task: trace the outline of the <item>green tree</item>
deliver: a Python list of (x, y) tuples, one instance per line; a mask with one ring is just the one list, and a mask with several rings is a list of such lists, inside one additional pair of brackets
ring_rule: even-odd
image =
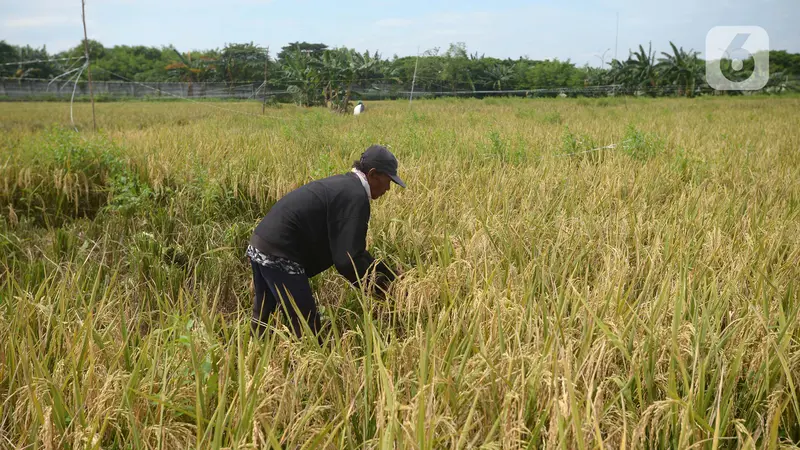
[(783, 50), (773, 50), (769, 52), (770, 72), (773, 73), (781, 73), (781, 74), (793, 77), (800, 77), (800, 54), (793, 54)]
[(188, 89), (187, 96), (193, 96), (193, 84), (198, 82), (209, 81), (213, 78), (216, 67), (214, 63), (215, 59), (199, 54), (193, 56), (191, 52), (187, 52), (185, 55), (180, 53), (177, 49), (171, 48), (180, 60), (169, 64), (165, 68), (167, 71), (175, 76), (181, 81), (188, 82)]
[(556, 59), (552, 60), (545, 60), (532, 65), (528, 70), (527, 77), (528, 87), (532, 89), (545, 88), (558, 88), (562, 87), (571, 88), (579, 87), (583, 85), (583, 77), (581, 73), (569, 59), (563, 62)]
[(800, 91), (800, 54), (792, 54), (782, 50), (778, 51), (769, 51), (769, 80), (767, 86), (767, 92)]
[(0, 76), (5, 77), (9, 77), (13, 76), (17, 69), (15, 66), (10, 64), (11, 63), (19, 61), (16, 47), (9, 44), (4, 40), (0, 40)]
[(304, 41), (302, 42), (293, 42), (281, 48), (281, 50), (277, 55), (277, 59), (280, 64), (285, 64), (288, 56), (297, 51), (301, 53), (308, 54), (314, 59), (318, 59), (321, 58), (323, 52), (328, 49), (328, 45), (321, 43), (309, 43)]
[(416, 67), (416, 72), (415, 91), (437, 91), (440, 85), (439, 78), (442, 68), (441, 57), (423, 54), (418, 57), (412, 56), (400, 58), (396, 58), (391, 65), (394, 76), (398, 77), (407, 88), (410, 88)]
[(679, 87), (678, 95), (693, 96), (697, 83), (703, 79), (704, 70), (698, 57), (698, 52), (690, 50), (689, 53), (677, 47), (670, 40), (670, 45), (672, 49), (672, 54), (662, 52), (663, 57), (658, 60), (657, 68), (659, 71), (659, 76), (664, 83)]
[(609, 70), (604, 68), (592, 67), (586, 66), (583, 70), (585, 74), (584, 83), (585, 86), (605, 86), (612, 83)]
[(514, 65), (508, 65), (500, 63), (492, 66), (485, 72), (492, 88), (498, 90), (503, 90), (504, 87), (508, 87), (515, 75), (514, 69)]
[(453, 91), (463, 88), (468, 88), (475, 91), (475, 87), (470, 70), (470, 62), (467, 56), (466, 44), (462, 42), (452, 43), (442, 59), (442, 62), (439, 79)]
[(633, 81), (636, 87), (645, 88), (651, 88), (656, 86), (657, 74), (655, 67), (655, 55), (652, 51), (651, 43), (646, 54), (641, 44), (639, 47), (639, 52), (632, 52), (628, 62), (628, 67)]
[(167, 79), (168, 74), (165, 66), (169, 64), (169, 60), (163, 60), (162, 50), (156, 48), (143, 46), (117, 46), (105, 49), (103, 57), (93, 61), (93, 68), (101, 69), (93, 73), (93, 78), (97, 80), (110, 80), (119, 79), (113, 74), (138, 81), (154, 81)]
[(222, 75), (224, 80), (231, 83), (245, 81), (251, 81), (263, 79), (265, 59), (266, 57), (265, 50), (255, 45), (251, 42), (242, 44), (227, 44), (220, 54), (218, 64), (217, 62), (218, 73)]
[[(54, 61), (52, 56), (48, 54), (45, 45), (41, 48), (35, 48), (28, 45), (24, 46), (11, 46), (7, 44), (2, 51), (10, 58), (10, 62), (19, 62), (24, 64), (4, 66), (6, 75), (17, 78), (39, 78), (48, 79), (63, 73), (66, 69), (65, 61)], [(27, 63), (30, 61), (38, 61), (34, 63)]]
[[(90, 60), (95, 61), (103, 59), (106, 55), (106, 49), (103, 44), (95, 40), (89, 39), (88, 43), (89, 55)], [(70, 49), (65, 52), (64, 56), (73, 57), (82, 57), (86, 54), (83, 40), (82, 40)]]
[(282, 72), (282, 81), (288, 86), (287, 89), (292, 96), (296, 104), (303, 106), (311, 106), (319, 104), (323, 102), (322, 91), (322, 87), (324, 79), (319, 69), (319, 65), (310, 52), (305, 52), (297, 48), (294, 50), (283, 52), (283, 62), (281, 66)]
[(379, 54), (372, 56), (368, 51), (362, 54), (352, 49), (344, 48), (338, 48), (324, 51), (319, 61), (319, 72), (325, 82), (324, 95), (326, 104), (332, 109), (339, 112), (349, 112), (353, 86), (373, 74), (374, 69), (378, 66)]
[(620, 61), (616, 59), (612, 59), (609, 74), (612, 83), (619, 84), (632, 91), (641, 90), (646, 90), (651, 95), (655, 95), (655, 91), (651, 89), (657, 86), (658, 80), (658, 72), (656, 68), (655, 55), (652, 51), (651, 45), (646, 52), (641, 44), (638, 52), (630, 51), (628, 59), (624, 61)]

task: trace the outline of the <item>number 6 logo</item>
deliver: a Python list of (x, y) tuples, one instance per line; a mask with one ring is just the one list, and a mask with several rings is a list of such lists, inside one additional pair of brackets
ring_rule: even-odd
[[(706, 80), (711, 87), (717, 90), (758, 90), (763, 88), (769, 80), (769, 37), (764, 29), (756, 26), (727, 26), (712, 28), (706, 36)], [(752, 71), (747, 77), (746, 64), (751, 58), (753, 62)], [(723, 67), (729, 70), (723, 71)]]

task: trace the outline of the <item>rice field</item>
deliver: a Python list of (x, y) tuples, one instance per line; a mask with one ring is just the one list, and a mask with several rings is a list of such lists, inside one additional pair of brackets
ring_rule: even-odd
[[(800, 446), (800, 97), (717, 97), (692, 99), (509, 99), (370, 102), (365, 115), (354, 117), (285, 105), (262, 112), (258, 103), (123, 102), (97, 104), (98, 133), (92, 133), (90, 105), (75, 104), (75, 132), (66, 103), (0, 103), (0, 448), (56, 449), (325, 448), (779, 449)], [(313, 179), (346, 171), (365, 148), (376, 142), (391, 147), (409, 189), (394, 188), (373, 205), (368, 244), (374, 254), (406, 269), (386, 300), (374, 299), (352, 287), (332, 269), (311, 281), (330, 331), (323, 343), (282, 330), (258, 341), (249, 335), (251, 269), (243, 253), (253, 228), (278, 197)]]

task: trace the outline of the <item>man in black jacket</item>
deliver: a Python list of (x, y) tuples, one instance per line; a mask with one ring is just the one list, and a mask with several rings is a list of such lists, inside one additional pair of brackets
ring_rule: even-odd
[(406, 187), (397, 173), (398, 162), (392, 153), (384, 146), (374, 145), (368, 148), (354, 164), (351, 172), (311, 182), (289, 193), (278, 201), (261, 221), (252, 235), (246, 253), (252, 264), (255, 297), (253, 310), (252, 327), (259, 336), (263, 333), (272, 314), (279, 306), (287, 311), (294, 332), (298, 335), (302, 334), (301, 316), (315, 334), (319, 331), (320, 325), (317, 309), (308, 279), (332, 266), (353, 285), (368, 284), (367, 275), (373, 271), (378, 275), (373, 283), (380, 288), (385, 288), (396, 276), (384, 263), (376, 263), (366, 248), (366, 237), (370, 215), (370, 202), (380, 197), (390, 189), (391, 182)]

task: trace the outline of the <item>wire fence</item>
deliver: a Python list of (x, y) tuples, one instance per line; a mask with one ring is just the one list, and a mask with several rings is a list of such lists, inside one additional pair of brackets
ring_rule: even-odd
[[(120, 98), (167, 97), (174, 96), (190, 98), (215, 98), (244, 99), (253, 98), (260, 83), (196, 83), (174, 82), (158, 82), (144, 83), (125, 81), (92, 81), (94, 95), (99, 97)], [(84, 80), (76, 81), (0, 78), (0, 97), (6, 97), (11, 99), (26, 98), (69, 98), (75, 89), (78, 96), (89, 95), (88, 82)], [(278, 95), (281, 91), (274, 91), (271, 95)]]
[[(96, 69), (110, 74), (115, 80), (93, 82), (94, 95), (101, 99), (153, 98), (224, 99), (252, 100), (273, 99), (279, 101), (292, 101), (292, 96), (287, 86), (265, 86), (264, 81), (228, 82), (141, 82), (129, 79), (103, 69)], [(617, 84), (598, 86), (568, 87), (547, 87), (527, 89), (499, 90), (473, 90), (429, 83), (429, 86), (416, 86), (413, 91), (413, 98), (457, 97), (475, 97), (479, 98), (501, 96), (528, 97), (607, 97), (620, 95), (637, 96), (673, 96), (714, 94), (719, 92), (706, 85), (697, 86), (690, 92), (681, 86), (633, 87)], [(54, 79), (12, 78), (0, 78), (0, 99), (14, 100), (37, 99), (41, 100), (79, 98), (90, 95), (88, 84), (85, 80), (73, 79), (67, 76), (81, 68), (77, 67)], [(412, 96), (411, 84), (394, 82), (384, 79), (357, 80), (352, 89), (354, 99), (371, 100), (407, 99)], [(788, 85), (770, 86), (756, 93), (783, 93), (797, 90), (798, 80), (790, 80)]]
[(56, 62), (74, 60), (80, 60), (85, 58), (83, 55), (78, 57), (66, 57), (62, 58), (42, 59), (38, 59), (22, 61), (18, 61), (10, 62), (0, 63), (0, 66), (22, 66), (26, 65)]

